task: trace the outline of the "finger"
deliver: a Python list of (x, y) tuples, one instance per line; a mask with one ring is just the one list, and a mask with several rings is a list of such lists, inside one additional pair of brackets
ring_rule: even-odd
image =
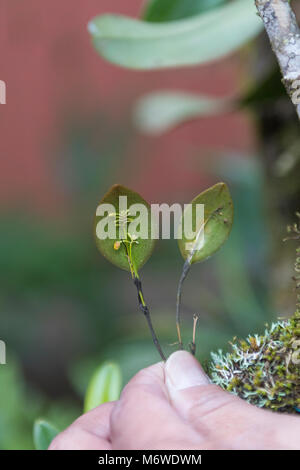
[(185, 435), (191, 434), (190, 438), (192, 443), (196, 441), (197, 437), (193, 430), (190, 432), (189, 428), (180, 418), (170, 404), (166, 386), (164, 379), (164, 364), (160, 363), (143, 370), (136, 375), (123, 390), (120, 400), (116, 405), (111, 415), (111, 433), (112, 447), (119, 450), (126, 449), (178, 449), (182, 448), (182, 441)]
[(115, 404), (114, 402), (104, 404), (92, 410), (78, 418), (75, 422), (53, 440), (48, 450), (111, 450), (110, 435), (110, 416)]
[(171, 355), (166, 364), (165, 371), (165, 380), (171, 401), (179, 414), (197, 430), (204, 440), (204, 448), (219, 449), (292, 449), (299, 448), (299, 442), (297, 437), (299, 433), (299, 418), (276, 413), (258, 408), (212, 384), (196, 359), (187, 352), (181, 351)]
[(235, 434), (247, 432), (251, 427), (257, 425), (257, 414), (263, 413), (260, 410), (248, 404), (244, 401), (229, 393), (224, 391), (218, 386), (211, 384), (210, 380), (201, 367), (199, 363), (192, 355), (185, 351), (178, 351), (170, 356), (165, 366), (166, 384), (169, 393), (170, 399), (180, 416), (192, 424), (195, 429), (207, 440), (211, 439), (226, 442), (228, 436)]

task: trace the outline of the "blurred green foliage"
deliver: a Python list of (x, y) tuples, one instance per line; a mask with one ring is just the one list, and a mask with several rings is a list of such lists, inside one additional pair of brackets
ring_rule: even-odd
[(120, 367), (116, 363), (106, 362), (96, 369), (91, 378), (85, 394), (84, 407), (84, 412), (87, 412), (102, 404), (118, 400), (120, 396), (122, 380)]
[(33, 437), (35, 448), (37, 450), (47, 450), (49, 447), (53, 439), (57, 436), (59, 431), (51, 424), (44, 420), (40, 419), (36, 420), (34, 424)]
[(41, 393), (25, 384), (24, 377), (16, 360), (9, 356), (7, 365), (1, 366), (0, 375), (0, 448), (8, 450), (21, 449), (33, 449), (34, 447), (32, 432), (33, 423), (37, 416), (42, 415), (54, 420), (62, 430), (77, 417), (80, 410), (74, 402), (69, 401), (56, 400), (51, 402)]

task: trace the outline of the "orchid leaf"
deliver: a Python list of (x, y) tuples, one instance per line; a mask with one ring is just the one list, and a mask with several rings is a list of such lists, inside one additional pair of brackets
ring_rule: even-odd
[(34, 443), (36, 450), (47, 450), (53, 440), (59, 432), (53, 425), (48, 422), (40, 419), (35, 421), (34, 426), (33, 435)]
[[(98, 206), (94, 223), (94, 230), (96, 245), (99, 250), (105, 258), (113, 264), (125, 270), (131, 271), (129, 259), (129, 249), (131, 253), (133, 266), (137, 271), (142, 267), (151, 255), (156, 241), (152, 237), (151, 210), (149, 204), (137, 193), (121, 185), (114, 185), (103, 198)], [(141, 208), (133, 214), (135, 208)]]
[[(233, 222), (233, 202), (228, 188), (226, 184), (222, 182), (215, 185), (198, 195), (188, 206), (183, 215), (180, 227), (180, 231), (182, 238), (178, 240), (179, 248), (182, 255), (185, 260), (189, 260), (190, 264), (200, 262), (208, 258), (222, 246), (229, 236)], [(184, 227), (187, 216), (187, 211), (191, 211), (191, 218), (196, 232), (194, 240), (186, 239), (184, 232)], [(202, 204), (204, 207), (204, 219), (200, 227), (196, 227), (196, 206)], [(201, 246), (196, 245), (200, 231), (203, 231), (204, 235)]]

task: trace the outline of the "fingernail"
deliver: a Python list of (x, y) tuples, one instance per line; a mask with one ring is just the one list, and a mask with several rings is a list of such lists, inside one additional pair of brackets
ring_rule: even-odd
[(170, 356), (165, 365), (165, 372), (166, 384), (168, 388), (177, 390), (181, 390), (192, 387), (197, 386), (206, 385), (210, 383), (209, 379), (205, 373), (197, 360), (189, 353), (185, 351), (177, 351)]

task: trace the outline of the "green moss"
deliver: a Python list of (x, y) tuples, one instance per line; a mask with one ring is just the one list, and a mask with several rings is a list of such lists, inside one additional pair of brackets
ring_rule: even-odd
[(300, 403), (300, 362), (300, 346), (299, 342), (300, 324), (300, 311), (298, 310), (291, 319), (284, 321), (278, 321), (267, 328), (264, 335), (251, 335), (245, 340), (238, 342), (235, 338), (231, 344), (232, 352), (225, 354), (220, 350), (216, 353), (212, 353), (212, 362), (210, 366), (210, 375), (213, 382), (219, 385), (224, 389), (235, 394), (257, 406), (288, 413), (296, 413), (296, 408)]

